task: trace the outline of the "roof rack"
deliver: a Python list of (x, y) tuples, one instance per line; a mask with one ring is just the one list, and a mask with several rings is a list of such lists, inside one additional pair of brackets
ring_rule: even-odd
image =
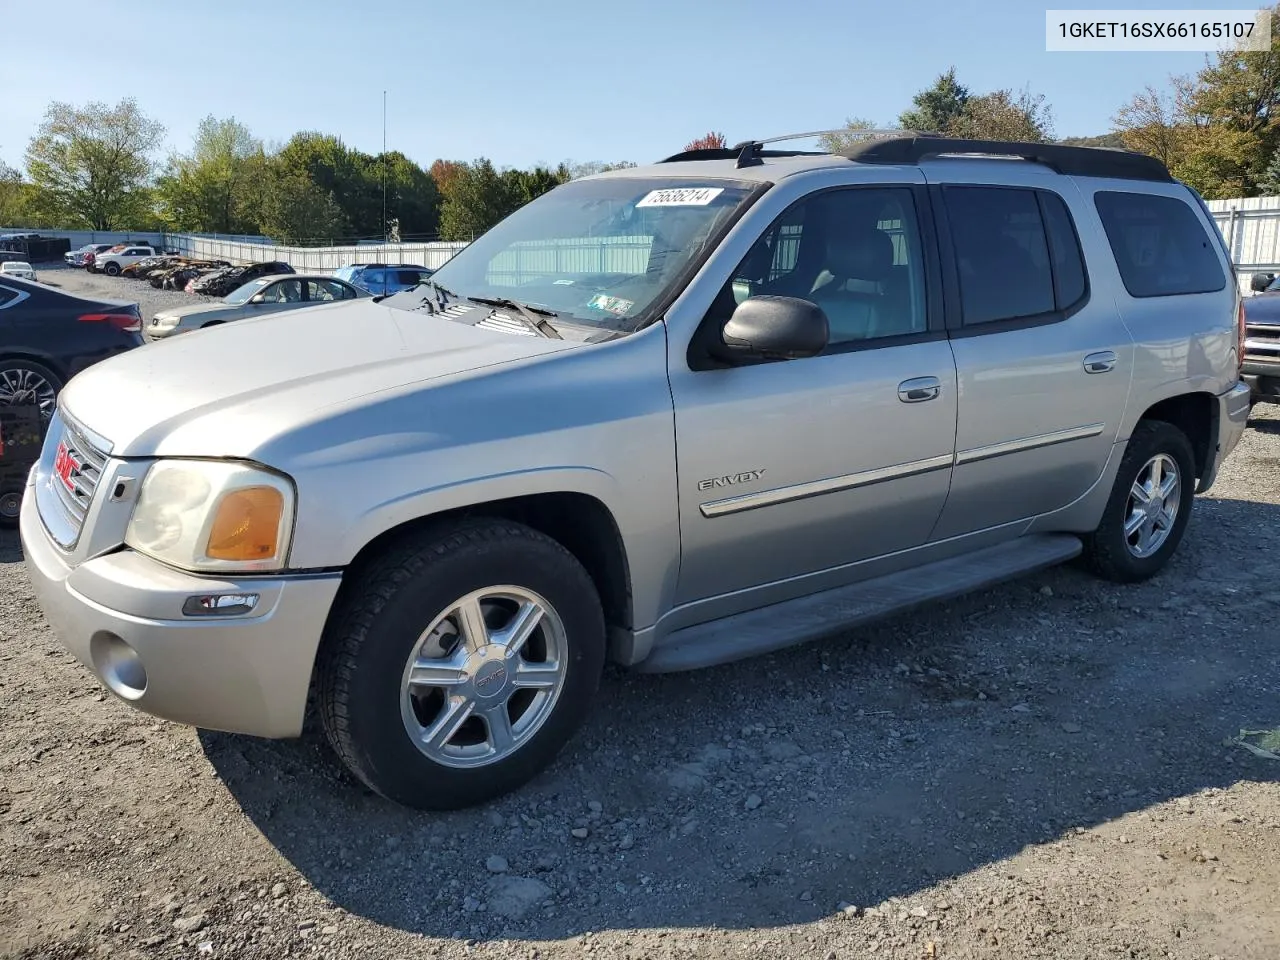
[(839, 155), (858, 163), (913, 165), (925, 159), (945, 155), (973, 155), (1017, 158), (1044, 165), (1064, 175), (1170, 182), (1174, 180), (1164, 164), (1154, 157), (1128, 150), (1055, 144), (968, 139), (926, 135), (913, 135), (875, 140), (840, 151)]
[(853, 130), (844, 128), (804, 132), (739, 142), (731, 147), (721, 148), (706, 148), (684, 151), (665, 158), (662, 163), (701, 160), (737, 159), (736, 168), (758, 165), (766, 158), (801, 156), (830, 156), (830, 151), (778, 150), (761, 150), (763, 145), (772, 143), (830, 135), (875, 137), (892, 137), (925, 135), (918, 131), (894, 129)]

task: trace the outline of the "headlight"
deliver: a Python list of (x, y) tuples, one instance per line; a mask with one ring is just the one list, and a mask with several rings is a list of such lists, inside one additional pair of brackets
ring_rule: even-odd
[(171, 328), (177, 326), (179, 322), (179, 318), (175, 316), (156, 314), (153, 319), (153, 325), (163, 328)]
[(146, 474), (126, 532), (126, 543), (133, 549), (176, 567), (194, 571), (263, 571), (283, 569), (288, 555), (293, 521), (295, 494), (289, 478), (246, 463), (190, 460), (161, 460), (153, 464)]

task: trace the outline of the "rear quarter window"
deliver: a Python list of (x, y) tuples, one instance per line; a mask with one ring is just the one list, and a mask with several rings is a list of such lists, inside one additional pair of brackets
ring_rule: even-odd
[(1219, 259), (1215, 239), (1210, 236), (1189, 204), (1177, 198), (1159, 195), (1111, 191), (1101, 191), (1095, 194), (1095, 204), (1128, 294), (1136, 298), (1197, 294), (1220, 291), (1225, 288), (1227, 278)]

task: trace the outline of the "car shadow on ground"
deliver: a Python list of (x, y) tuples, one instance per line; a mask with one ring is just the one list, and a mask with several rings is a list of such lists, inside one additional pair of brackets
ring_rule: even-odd
[[(1146, 584), (1122, 588), (1067, 567), (774, 656), (694, 673), (647, 678), (611, 671), (590, 724), (541, 779), (487, 807), (445, 815), (404, 810), (367, 793), (340, 772), (316, 737), (280, 743), (202, 732), (207, 757), (256, 828), (323, 894), (346, 910), (399, 929), (437, 936), (552, 938), (607, 928), (760, 927), (813, 921), (845, 901), (865, 906), (916, 892), (1056, 837), (1210, 787), (1280, 778), (1280, 766), (1229, 743), (1240, 730), (1280, 723), (1280, 665), (1267, 623), (1280, 596), (1259, 558), (1273, 552), (1280, 538), (1280, 506), (1243, 501), (1201, 499), (1187, 538), (1169, 570)], [(512, 877), (531, 878), (541, 901), (513, 920), (479, 906)], [(510, 864), (506, 879), (486, 872), (485, 859), (497, 854)]]
[[(1255, 407), (1247, 424), (1247, 428), (1256, 430), (1263, 433), (1275, 435), (1280, 433), (1280, 420), (1274, 419), (1266, 419), (1254, 415), (1257, 411), (1257, 407)], [(1269, 406), (1266, 403), (1259, 406)], [(1280, 407), (1273, 407), (1273, 409), (1280, 409)]]

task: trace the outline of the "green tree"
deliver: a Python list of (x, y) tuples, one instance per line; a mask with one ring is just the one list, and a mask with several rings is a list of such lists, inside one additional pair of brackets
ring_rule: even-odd
[(156, 194), (164, 221), (175, 229), (221, 233), (241, 233), (258, 229), (258, 211), (252, 200), (258, 192), (254, 181), (262, 169), (263, 147), (247, 127), (232, 118), (220, 120), (208, 115), (200, 124), (190, 154), (171, 157), (157, 183)]
[(346, 236), (348, 225), (345, 215), (331, 192), (318, 185), (301, 173), (288, 171), (273, 165), (268, 168), (267, 183), (261, 202), (261, 226), (266, 234), (285, 243), (298, 242), (326, 244)]
[(514, 177), (499, 173), (489, 159), (481, 158), (457, 171), (443, 192), (441, 211), (441, 237), (446, 240), (470, 240), (486, 231), (520, 206), (522, 199)]
[(866, 140), (866, 132), (876, 129), (876, 124), (863, 118), (847, 118), (843, 130), (838, 132), (823, 134), (819, 139), (822, 148), (830, 153), (838, 153)]
[(19, 171), (0, 161), (0, 226), (17, 227), (39, 227), (52, 226), (35, 209), (33, 185), (25, 181)]
[(1046, 104), (1044, 94), (1033, 94), (1028, 90), (1017, 92), (1005, 89), (978, 96), (968, 96), (961, 112), (948, 123), (945, 132), (950, 136), (966, 138), (1026, 142), (1045, 142), (1053, 139), (1052, 109)]
[[(436, 236), (439, 226), (440, 193), (435, 180), (428, 172), (399, 152), (391, 151), (386, 154), (372, 157), (361, 154), (356, 154), (363, 179), (362, 189), (375, 196), (379, 209), (377, 230), (372, 232), (381, 233), (381, 212), (382, 176), (386, 176), (386, 210), (387, 222), (396, 221), (400, 235)], [(357, 231), (368, 224), (356, 221)], [(353, 222), (357, 212), (352, 210)]]
[(899, 125), (905, 129), (923, 132), (947, 133), (955, 121), (963, 115), (970, 98), (969, 89), (957, 81), (954, 65), (937, 78), (932, 86), (915, 95), (912, 100), (913, 107), (903, 112), (899, 118)]
[(101, 230), (138, 227), (140, 221), (151, 218), (151, 197), (146, 189), (154, 169), (151, 157), (163, 138), (164, 127), (143, 114), (133, 99), (123, 100), (114, 107), (95, 101), (81, 107), (59, 102), (50, 104), (35, 137), (31, 140), (26, 153), (26, 164), (42, 213), (69, 226), (80, 226)]

